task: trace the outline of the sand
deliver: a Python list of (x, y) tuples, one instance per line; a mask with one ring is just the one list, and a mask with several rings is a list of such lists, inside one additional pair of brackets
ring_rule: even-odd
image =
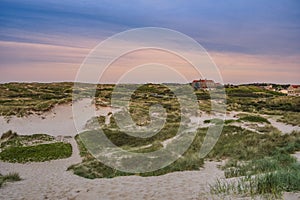
[[(0, 135), (6, 131), (11, 130), (16, 132), (21, 135), (28, 135), (40, 133), (43, 133), (55, 136), (60, 136), (58, 135), (67, 136), (75, 136), (79, 132), (84, 131), (86, 122), (92, 117), (86, 111), (92, 108), (91, 100), (87, 99), (83, 99), (74, 103), (78, 106), (83, 107), (78, 114), (82, 118), (82, 123), (78, 125), (78, 132), (75, 127), (73, 117), (72, 108), (72, 104), (65, 104), (54, 107), (51, 111), (43, 113), (42, 115), (31, 115), (22, 118), (14, 116), (10, 118), (8, 123), (6, 118), (0, 116)], [(96, 115), (108, 116), (106, 115), (113, 110), (109, 107), (101, 107), (101, 109), (97, 110), (95, 114)]]

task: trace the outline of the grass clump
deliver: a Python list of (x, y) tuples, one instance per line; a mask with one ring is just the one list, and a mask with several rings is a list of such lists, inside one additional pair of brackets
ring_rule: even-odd
[(19, 175), (20, 174), (13, 172), (15, 173), (10, 173), (6, 175), (4, 175), (0, 174), (0, 189), (4, 184), (6, 182), (11, 182), (20, 181), (21, 179)]
[(268, 173), (264, 174), (260, 174), (253, 176), (248, 176), (242, 177), (235, 181), (222, 181), (218, 179), (214, 185), (210, 185), (210, 189), (212, 194), (221, 194), (230, 195), (234, 194), (254, 196), (257, 195), (261, 195), (270, 199), (276, 198), (280, 198), (283, 192), (291, 192), (300, 191), (300, 171), (298, 166), (297, 169), (282, 169)]

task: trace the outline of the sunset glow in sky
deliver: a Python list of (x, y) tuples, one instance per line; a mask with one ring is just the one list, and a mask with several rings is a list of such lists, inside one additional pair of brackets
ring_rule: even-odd
[[(0, 82), (25, 81), (33, 82), (74, 81), (77, 71), (87, 54), (99, 43), (114, 34), (134, 28), (149, 27), (162, 27), (178, 31), (194, 39), (206, 49), (218, 67), (225, 83), (267, 82), (300, 84), (300, 0), (247, 0), (243, 1), (237, 0), (220, 1), (202, 0), (138, 0), (124, 1), (120, 0), (82, 1), (30, 0), (26, 1), (6, 0), (0, 0)], [(197, 77), (189, 76), (193, 79)]]

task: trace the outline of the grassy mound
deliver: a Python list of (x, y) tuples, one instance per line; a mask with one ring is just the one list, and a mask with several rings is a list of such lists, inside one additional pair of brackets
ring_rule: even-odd
[(71, 144), (62, 142), (57, 142), (54, 137), (45, 134), (41, 134), (29, 135), (20, 136), (10, 130), (2, 135), (0, 142), (0, 160), (11, 162), (17, 162), (21, 163), (30, 162), (39, 162), (70, 157), (72, 153), (72, 149)]
[(23, 163), (28, 162), (40, 162), (58, 159), (66, 158), (71, 156), (72, 152), (72, 148), (70, 144), (61, 142), (56, 142), (58, 143), (42, 144), (32, 146), (28, 146), (10, 147), (3, 150), (0, 154), (0, 159), (4, 161), (13, 162)]

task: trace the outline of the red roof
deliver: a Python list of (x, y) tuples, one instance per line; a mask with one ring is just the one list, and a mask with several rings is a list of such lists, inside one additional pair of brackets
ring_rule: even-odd
[(291, 85), (292, 87), (296, 89), (296, 88), (300, 87), (300, 85)]

